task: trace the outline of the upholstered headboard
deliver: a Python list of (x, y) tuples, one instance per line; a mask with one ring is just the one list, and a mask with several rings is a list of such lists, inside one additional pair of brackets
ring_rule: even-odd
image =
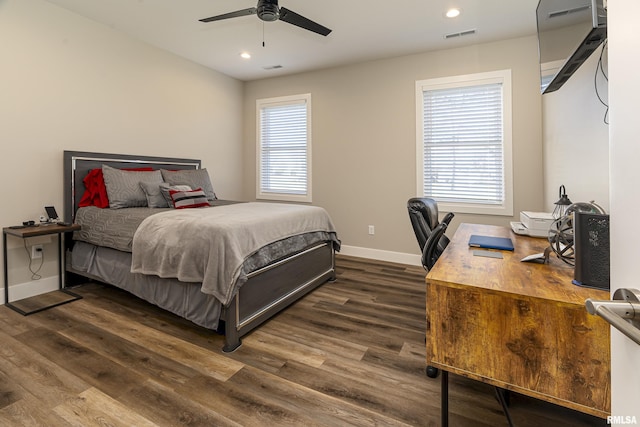
[(154, 169), (182, 170), (187, 169), (201, 169), (201, 160), (178, 158), (158, 157), (100, 153), (72, 151), (64, 151), (64, 221), (73, 222), (79, 201), (85, 190), (83, 180), (89, 171), (96, 168), (101, 168), (105, 164), (115, 168), (150, 167)]

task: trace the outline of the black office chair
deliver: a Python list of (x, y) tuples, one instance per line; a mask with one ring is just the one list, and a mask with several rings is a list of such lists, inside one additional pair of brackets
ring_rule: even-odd
[[(407, 204), (408, 213), (422, 254), (421, 262), (425, 270), (429, 271), (433, 266), (448, 244), (450, 239), (444, 234), (450, 221), (454, 217), (454, 213), (448, 213), (440, 223), (438, 219), (438, 208), (437, 203), (434, 199), (428, 198), (410, 198)], [(438, 369), (431, 366), (427, 366), (426, 373), (430, 378), (436, 378), (438, 374)]]
[(428, 198), (410, 198), (407, 204), (407, 207), (412, 226), (422, 253), (422, 265), (428, 271), (431, 269), (450, 241), (444, 233), (454, 214), (449, 212), (440, 223), (438, 219), (438, 208), (437, 203), (434, 199)]

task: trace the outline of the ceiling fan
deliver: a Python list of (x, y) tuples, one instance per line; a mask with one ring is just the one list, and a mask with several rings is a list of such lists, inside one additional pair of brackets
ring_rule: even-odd
[(205, 23), (215, 21), (251, 15), (257, 15), (262, 21), (269, 22), (280, 20), (327, 37), (332, 30), (292, 11), (283, 7), (278, 7), (278, 0), (258, 0), (258, 6), (198, 20)]

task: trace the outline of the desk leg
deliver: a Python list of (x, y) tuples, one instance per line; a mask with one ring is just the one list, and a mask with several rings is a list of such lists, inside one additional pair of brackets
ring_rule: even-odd
[(57, 236), (58, 238), (58, 262), (59, 284), (59, 289), (62, 290), (64, 281), (62, 264), (66, 261), (64, 261), (63, 252), (63, 235), (59, 232)]
[(441, 370), (441, 427), (448, 427), (448, 372), (445, 370)]
[(4, 288), (5, 304), (9, 304), (9, 296), (8, 289), (9, 285), (8, 278), (8, 268), (7, 263), (8, 259), (7, 252), (7, 234), (3, 233), (3, 257), (4, 263), (3, 268), (4, 266)]
[(508, 406), (508, 391), (500, 388), (496, 386), (495, 389), (497, 399), (501, 405), (506, 418), (508, 422), (509, 427), (513, 427), (513, 423)]

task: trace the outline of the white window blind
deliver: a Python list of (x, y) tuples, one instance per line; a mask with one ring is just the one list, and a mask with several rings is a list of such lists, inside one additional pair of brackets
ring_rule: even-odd
[(510, 197), (507, 190), (510, 178), (510, 138), (505, 131), (505, 107), (510, 107), (510, 103), (505, 104), (504, 82), (502, 78), (479, 78), (475, 76), (465, 76), (470, 78), (442, 84), (441, 78), (435, 85), (425, 84), (420, 85), (421, 111), (419, 135), (421, 147), (421, 179), (422, 195), (436, 199), (439, 204), (458, 205), (452, 210), (480, 213), (510, 214)]
[(310, 99), (309, 95), (301, 95), (292, 97), (258, 100), (259, 122), (258, 153), (258, 198), (286, 200), (311, 201), (310, 186), (310, 128), (309, 107)]

